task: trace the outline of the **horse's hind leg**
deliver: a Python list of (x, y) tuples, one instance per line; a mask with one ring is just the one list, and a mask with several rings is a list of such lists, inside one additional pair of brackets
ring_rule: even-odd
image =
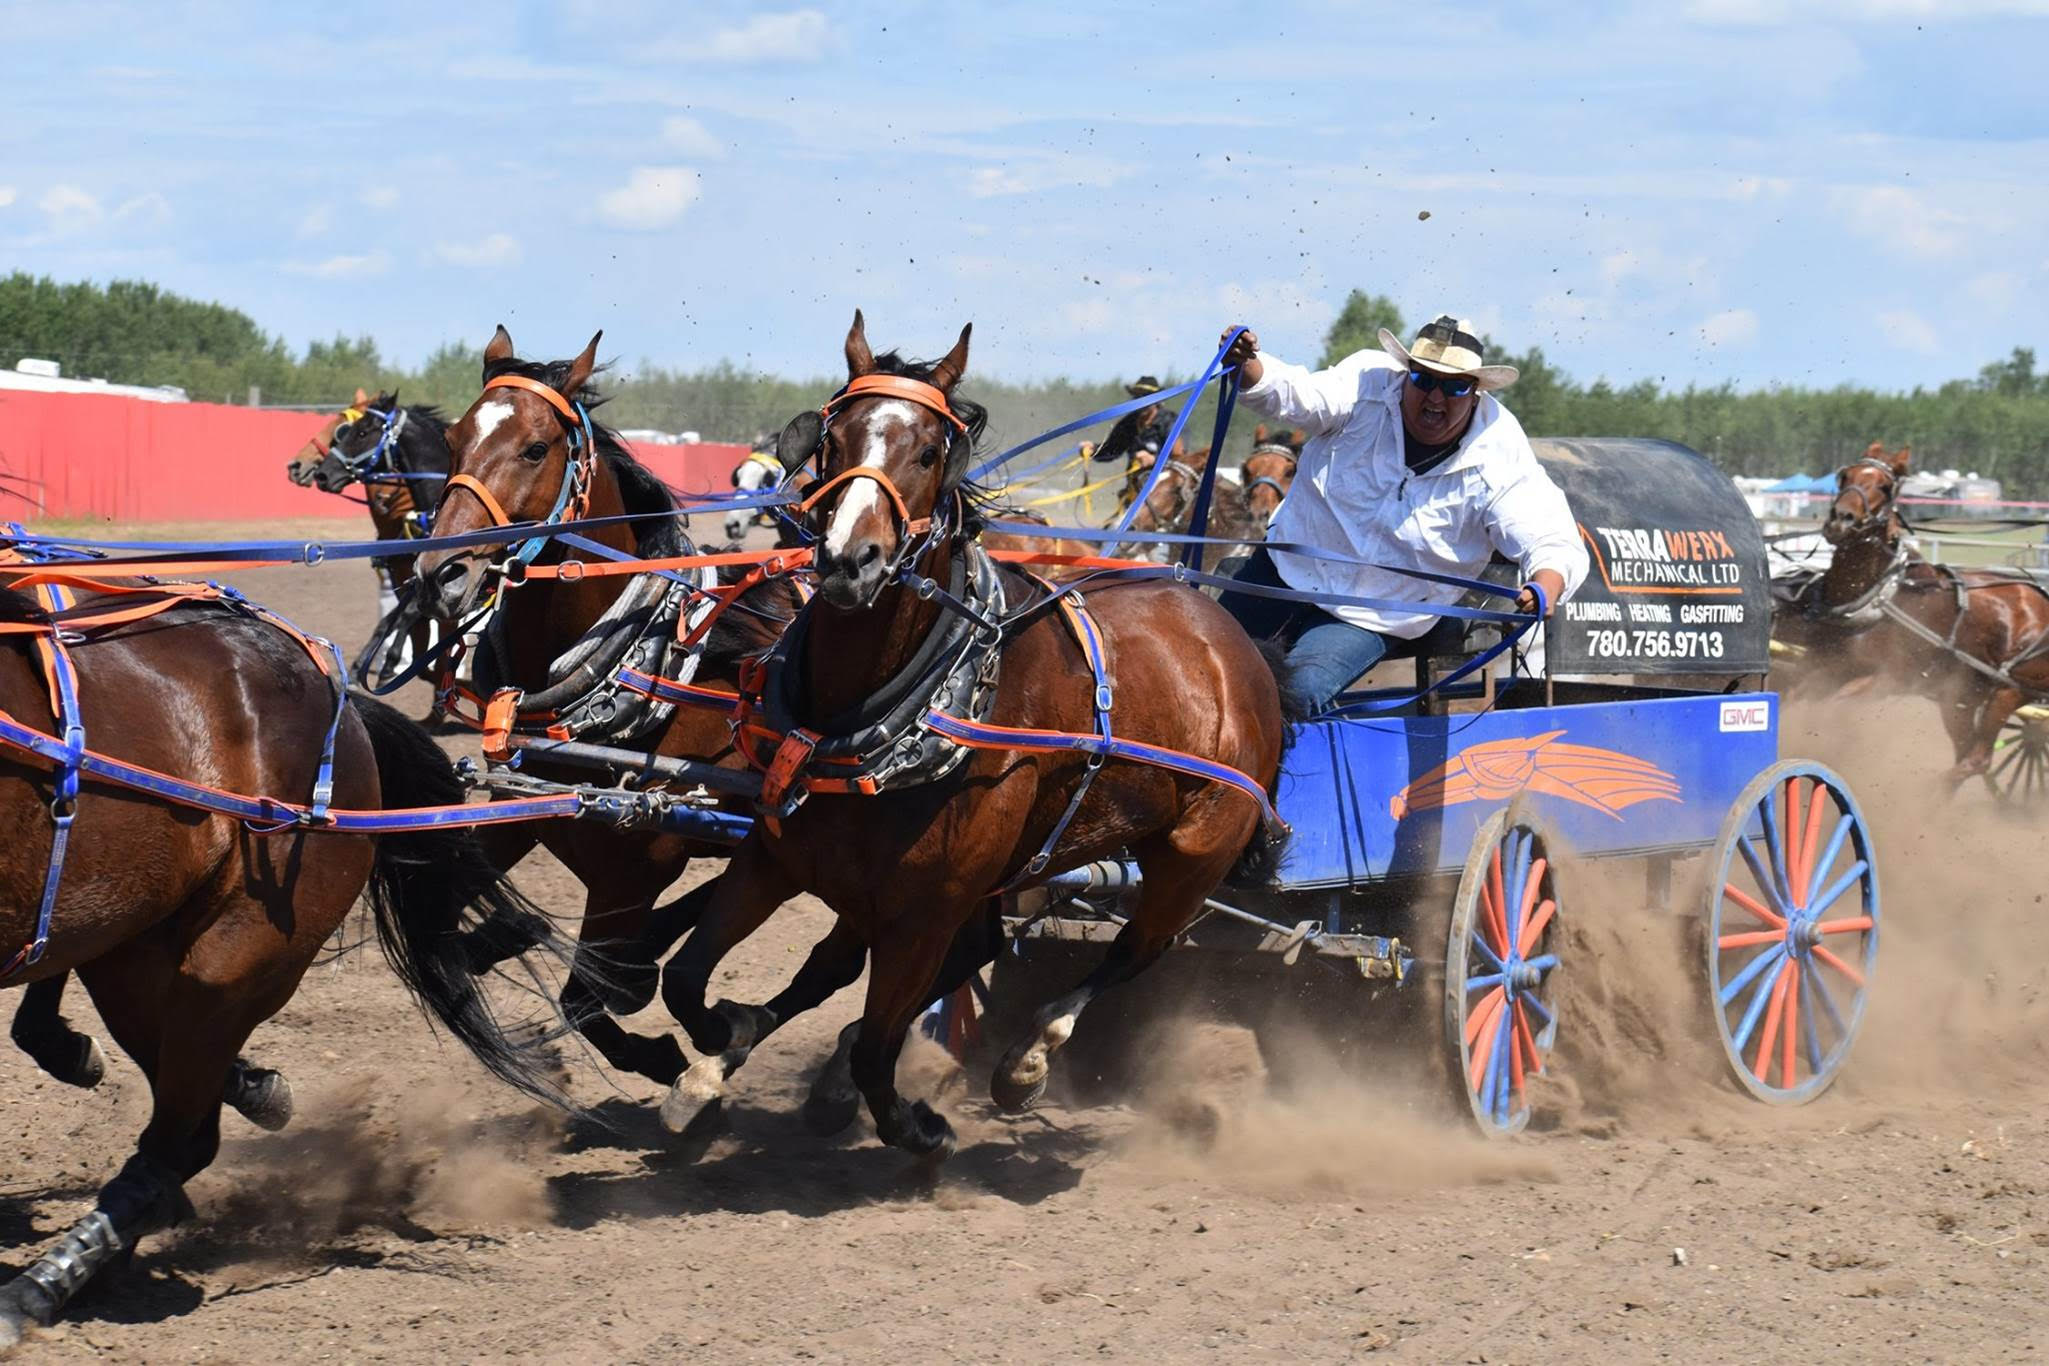
[(1040, 1008), (1024, 1036), (1006, 1054), (991, 1077), (991, 1097), (1002, 1110), (1019, 1111), (1032, 1107), (1043, 1095), (1050, 1075), (1051, 1055), (1069, 1040), (1081, 1014), (1100, 993), (1134, 976), (1157, 959), (1200, 910), (1204, 899), (1226, 874), (1246, 841), (1242, 837), (1212, 845), (1212, 852), (1196, 857), (1177, 851), (1171, 834), (1156, 837), (1133, 850), (1143, 874), (1138, 904), (1101, 961), (1075, 989)]
[(34, 982), (25, 988), (11, 1027), (12, 1040), (46, 1073), (67, 1085), (89, 1089), (97, 1086), (105, 1074), (105, 1056), (96, 1038), (73, 1029), (59, 1011), (69, 974), (61, 974)]
[(1985, 773), (1991, 765), (1994, 749), (2003, 727), (2016, 709), (2026, 700), (2024, 694), (2013, 688), (1999, 687), (1990, 690), (1982, 705), (1972, 709), (1967, 718), (1972, 724), (1965, 726), (1961, 735), (1956, 735), (1957, 762), (1949, 774), (1953, 789), (1969, 779)]
[(850, 1054), (853, 1080), (867, 1101), (882, 1142), (933, 1160), (952, 1154), (956, 1140), (950, 1123), (923, 1101), (907, 1101), (897, 1090), (894, 1076), (910, 1024), (926, 1005), (953, 938), (939, 929), (945, 919), (916, 913), (896, 922), (897, 933), (876, 935), (870, 949), (870, 976), (864, 1016)]

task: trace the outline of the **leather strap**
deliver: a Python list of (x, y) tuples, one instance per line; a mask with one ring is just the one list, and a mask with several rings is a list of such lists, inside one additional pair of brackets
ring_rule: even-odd
[(582, 420), (572, 404), (553, 387), (543, 382), (516, 375), (502, 375), (487, 382), (484, 386), (485, 390), (501, 388), (515, 388), (534, 393), (546, 400), (572, 426), (581, 428)]

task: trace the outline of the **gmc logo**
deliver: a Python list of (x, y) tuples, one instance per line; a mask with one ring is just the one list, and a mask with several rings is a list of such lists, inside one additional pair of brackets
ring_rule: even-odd
[(1723, 732), (1762, 732), (1770, 729), (1770, 701), (1753, 700), (1737, 702), (1725, 702), (1720, 705), (1719, 730)]

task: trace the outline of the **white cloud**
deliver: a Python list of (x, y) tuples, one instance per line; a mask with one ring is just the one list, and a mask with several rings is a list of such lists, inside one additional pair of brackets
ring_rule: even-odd
[(326, 279), (362, 278), (383, 273), (390, 266), (390, 258), (382, 251), (356, 255), (339, 255), (317, 262), (286, 262), (282, 268), (286, 273)]
[(172, 214), (169, 202), (161, 193), (147, 192), (124, 201), (112, 214), (114, 222), (157, 226), (167, 223), (171, 218)]
[(301, 240), (320, 236), (329, 231), (332, 225), (333, 214), (332, 205), (320, 204), (308, 211), (300, 220), (296, 228), (296, 234)]
[(1759, 319), (1751, 309), (1736, 308), (1716, 313), (1703, 321), (1698, 328), (1699, 335), (1708, 345), (1717, 347), (1746, 345), (1755, 339), (1759, 330)]
[(58, 185), (45, 192), (38, 202), (38, 206), (49, 219), (51, 228), (59, 232), (74, 231), (97, 225), (105, 215), (97, 198), (81, 188), (70, 185)]
[(829, 28), (826, 16), (819, 10), (803, 9), (794, 11), (759, 15), (740, 27), (721, 30), (711, 35), (707, 42), (692, 49), (693, 55), (720, 62), (739, 63), (818, 60), (823, 56)]
[(441, 243), (435, 247), (435, 256), (452, 265), (471, 268), (483, 268), (512, 265), (522, 258), (522, 249), (515, 239), (505, 233), (493, 233), (474, 243)]
[(387, 210), (397, 205), (400, 197), (396, 187), (380, 186), (368, 189), (360, 196), (361, 202), (367, 207), (378, 210)]
[(1924, 354), (1936, 354), (1940, 349), (1940, 340), (1934, 328), (1916, 312), (1905, 309), (1880, 311), (1877, 318), (1882, 335), (1897, 348)]
[(634, 230), (653, 230), (672, 225), (701, 195), (701, 181), (697, 172), (687, 167), (638, 167), (633, 169), (626, 185), (601, 195), (598, 201), (599, 216), (614, 226)]
[(1058, 157), (1012, 165), (976, 168), (970, 172), (967, 190), (975, 198), (1035, 193), (1053, 189), (1085, 187), (1106, 188), (1129, 174), (1129, 167), (1106, 159), (1083, 157)]
[(1898, 186), (1848, 187), (1836, 193), (1835, 202), (1848, 227), (1898, 253), (1916, 257), (1939, 257), (1951, 255), (1963, 246), (1971, 221), (1965, 214), (1928, 202), (1921, 193)]
[(683, 155), (704, 158), (718, 157), (724, 155), (725, 147), (696, 119), (680, 115), (667, 118), (662, 126), (662, 138), (667, 145)]
[(1977, 275), (1964, 285), (1965, 294), (1982, 309), (2002, 312), (2010, 308), (2025, 285), (2024, 277), (2016, 271), (1996, 271)]
[(0, 208), (4, 208), (13, 204), (17, 197), (17, 192), (14, 186), (0, 186)]
[(1731, 190), (1731, 197), (1740, 200), (1753, 200), (1765, 197), (1779, 198), (1789, 194), (1793, 188), (1793, 180), (1781, 177), (1747, 176), (1738, 179)]

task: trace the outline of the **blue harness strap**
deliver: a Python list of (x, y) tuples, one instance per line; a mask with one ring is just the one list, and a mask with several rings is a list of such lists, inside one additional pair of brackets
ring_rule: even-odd
[[(53, 820), (54, 834), (33, 939), (0, 968), (0, 982), (40, 961), (47, 947), (75, 814), (85, 747), (85, 732), (78, 698), (76, 673), (67, 646), (56, 631), (36, 641), (50, 679), (57, 738), (42, 737), (50, 744), (50, 756), (55, 766), (55, 794), (49, 808)], [(62, 587), (46, 584), (38, 586), (36, 593), (46, 611), (54, 613), (75, 605), (70, 593)]]
[[(1098, 738), (1106, 743), (1112, 740), (1111, 713), (1114, 700), (1098, 627), (1078, 594), (1061, 599), (1063, 614), (1083, 651), (1094, 679), (1093, 704)], [(1014, 890), (1043, 873), (1053, 857), (1059, 843), (1078, 812), (1107, 756), (1102, 750), (1088, 753), (1085, 769), (1063, 811), (1036, 854), (1015, 874), (991, 894), (999, 896)]]

